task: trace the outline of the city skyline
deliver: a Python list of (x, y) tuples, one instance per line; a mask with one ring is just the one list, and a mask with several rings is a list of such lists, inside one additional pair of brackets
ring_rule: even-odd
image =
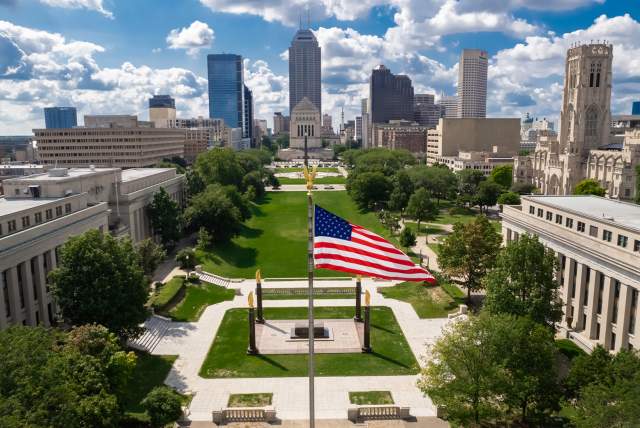
[[(233, 8), (224, 0), (191, 0), (191, 5), (176, 12), (163, 5), (154, 8), (144, 1), (128, 4), (116, 1), (79, 1), (66, 4), (85, 8), (72, 9), (50, 6), (51, 2), (25, 1), (0, 1), (0, 47), (4, 54), (0, 67), (0, 134), (25, 134), (44, 125), (42, 110), (45, 106), (76, 106), (79, 114), (136, 114), (145, 119), (147, 99), (155, 93), (174, 96), (179, 117), (207, 116), (206, 54), (229, 52), (244, 57), (245, 83), (253, 92), (255, 117), (272, 121), (274, 111), (288, 112), (288, 61), (286, 51), (298, 25), (299, 14), (305, 10), (305, 1), (298, 7), (278, 7), (279, 2), (265, 1), (262, 6), (252, 8), (250, 2), (236, 1)], [(542, 3), (531, 2), (526, 6), (505, 6), (503, 2), (484, 2), (480, 5), (463, 5), (450, 1), (433, 1), (433, 7), (421, 11), (394, 0), (383, 2), (360, 2), (356, 7), (343, 1), (325, 7), (317, 3), (310, 7), (311, 26), (322, 50), (322, 110), (337, 118), (343, 105), (347, 119), (359, 115), (360, 99), (367, 97), (368, 75), (381, 62), (397, 73), (409, 75), (417, 93), (456, 94), (459, 55), (463, 48), (481, 48), (489, 52), (487, 116), (518, 117), (525, 113), (557, 120), (561, 102), (564, 53), (571, 44), (606, 38), (615, 48), (612, 105), (612, 114), (631, 112), (631, 101), (640, 98), (640, 88), (633, 59), (640, 53), (639, 6), (608, 1), (571, 0), (556, 2), (553, 10), (546, 10)], [(152, 13), (153, 25), (138, 25), (140, 13)], [(251, 34), (260, 34), (260, 43), (252, 43)]]

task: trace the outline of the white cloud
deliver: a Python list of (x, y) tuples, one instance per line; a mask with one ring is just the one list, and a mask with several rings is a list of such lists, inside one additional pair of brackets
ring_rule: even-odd
[(199, 52), (202, 49), (211, 47), (214, 39), (214, 31), (206, 23), (196, 20), (188, 27), (178, 28), (171, 30), (166, 39), (169, 49), (185, 49), (188, 55), (196, 56)]
[(58, 7), (68, 9), (83, 9), (92, 10), (98, 12), (104, 16), (110, 19), (114, 19), (113, 13), (108, 10), (104, 8), (103, 0), (40, 0), (40, 2), (49, 6), (54, 7)]

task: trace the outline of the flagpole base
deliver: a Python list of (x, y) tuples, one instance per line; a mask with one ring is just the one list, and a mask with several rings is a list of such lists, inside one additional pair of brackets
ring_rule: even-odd
[(363, 353), (372, 353), (372, 348), (370, 347), (363, 347), (361, 348), (362, 352)]

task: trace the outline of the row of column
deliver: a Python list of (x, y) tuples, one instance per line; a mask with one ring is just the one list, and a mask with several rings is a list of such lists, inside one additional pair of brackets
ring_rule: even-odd
[[(564, 264), (564, 270), (559, 277), (563, 278), (562, 291), (564, 318), (562, 322), (569, 328), (582, 333), (587, 339), (602, 345), (607, 349), (612, 350), (627, 349), (630, 345), (629, 340), (634, 338), (640, 316), (639, 309), (639, 290), (629, 285), (623, 284), (618, 280), (592, 269), (588, 266), (566, 256)], [(563, 255), (558, 255), (561, 261)]]
[(54, 309), (49, 294), (47, 279), (48, 272), (55, 268), (57, 260), (54, 248), (23, 262), (2, 271), (0, 278), (0, 330), (15, 324), (36, 325), (41, 324), (47, 326), (51, 325)]

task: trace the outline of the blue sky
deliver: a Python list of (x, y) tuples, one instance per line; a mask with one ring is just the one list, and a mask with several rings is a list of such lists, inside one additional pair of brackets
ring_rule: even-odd
[(241, 54), (245, 59), (245, 80), (254, 93), (256, 116), (270, 121), (274, 111), (288, 110), (288, 66), (284, 54), (298, 25), (298, 18), (308, 7), (312, 27), (323, 49), (323, 108), (337, 120), (342, 106), (347, 120), (359, 113), (360, 99), (367, 95), (367, 79), (372, 68), (384, 62), (394, 73), (408, 73), (417, 92), (455, 94), (459, 53), (462, 48), (483, 48), (490, 53), (488, 112), (491, 116), (518, 117), (526, 112), (556, 119), (561, 102), (565, 52), (570, 43), (608, 38), (614, 46), (612, 113), (628, 113), (632, 100), (640, 98), (640, 3), (636, 0), (527, 0), (133, 0), (0, 0), (0, 135), (29, 133), (32, 128), (43, 126), (42, 108), (51, 105), (77, 105), (80, 114), (125, 113), (147, 117), (146, 101), (154, 92), (175, 95), (180, 116), (207, 115), (206, 54), (224, 52)]

